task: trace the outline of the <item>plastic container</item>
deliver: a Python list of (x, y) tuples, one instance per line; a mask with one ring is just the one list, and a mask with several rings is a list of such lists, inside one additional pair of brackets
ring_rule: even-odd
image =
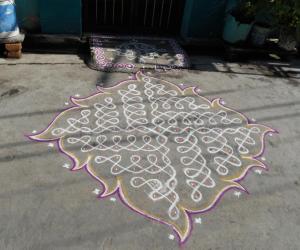
[(226, 18), (223, 33), (223, 39), (227, 42), (233, 44), (246, 41), (252, 28), (253, 24), (254, 23), (249, 24), (245, 24), (237, 22), (235, 18), (232, 15), (228, 14)]
[(16, 11), (15, 4), (13, 0), (0, 0), (0, 39), (10, 38), (19, 35), (19, 29), (17, 23)]
[(258, 25), (254, 25), (254, 26), (251, 33), (251, 41), (253, 45), (258, 46), (263, 46), (265, 43), (272, 29)]

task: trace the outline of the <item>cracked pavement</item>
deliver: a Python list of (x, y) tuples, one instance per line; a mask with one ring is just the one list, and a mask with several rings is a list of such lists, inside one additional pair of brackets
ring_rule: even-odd
[[(43, 129), (56, 113), (69, 105), (69, 96), (74, 95), (87, 96), (96, 91), (96, 85), (110, 86), (129, 77), (129, 73), (106, 73), (89, 69), (77, 55), (24, 54), (21, 60), (8, 60), (0, 58), (0, 192), (0, 249), (160, 249), (179, 249), (177, 241), (173, 238), (171, 229), (158, 223), (150, 221), (125, 208), (120, 201), (111, 199), (97, 200), (94, 191), (99, 187), (95, 181), (83, 173), (70, 173), (66, 167), (68, 159), (54, 148), (29, 141), (24, 135)], [(211, 99), (221, 97), (229, 107), (242, 112), (248, 117), (278, 130), (280, 134), (267, 138), (265, 158), (270, 171), (260, 173), (251, 171), (243, 182), (251, 194), (228, 192), (214, 211), (198, 216), (191, 237), (183, 248), (188, 249), (299, 249), (300, 219), (300, 186), (299, 150), (300, 146), (300, 62), (287, 63), (260, 61), (254, 61), (246, 63), (227, 63), (217, 57), (201, 56), (191, 56), (192, 70), (162, 73), (158, 77), (179, 84), (187, 84), (199, 87), (205, 97)]]

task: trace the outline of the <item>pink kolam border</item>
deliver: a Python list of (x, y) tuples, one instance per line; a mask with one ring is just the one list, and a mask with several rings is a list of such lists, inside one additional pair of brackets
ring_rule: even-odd
[[(198, 211), (191, 211), (184, 209), (188, 217), (189, 223), (189, 228), (186, 237), (182, 238), (176, 228), (172, 225), (158, 218), (153, 217), (140, 211), (134, 207), (128, 202), (120, 187), (119, 182), (115, 189), (110, 194), (106, 195), (107, 187), (103, 181), (95, 176), (92, 172), (88, 170), (87, 163), (83, 167), (84, 170), (99, 183), (103, 190), (102, 193), (97, 196), (98, 199), (102, 199), (116, 195), (123, 204), (131, 210), (143, 216), (144, 217), (168, 226), (172, 228), (176, 236), (181, 247), (185, 244), (190, 237), (193, 229), (193, 215), (206, 213), (214, 209), (228, 190), (235, 189), (243, 191), (249, 194), (246, 188), (243, 187), (241, 183), (252, 168), (261, 168), (265, 170), (269, 169), (267, 165), (258, 159), (264, 154), (266, 148), (265, 144), (266, 142), (265, 137), (270, 133), (279, 133), (278, 131), (270, 127), (260, 124), (252, 122), (241, 112), (229, 108), (220, 102), (223, 99), (213, 99), (211, 101), (207, 98), (200, 95), (198, 87), (193, 87), (193, 91), (194, 94), (208, 101), (211, 105), (216, 100), (218, 101), (218, 104), (231, 111), (240, 114), (247, 121), (247, 125), (255, 125), (255, 124), (266, 127), (268, 129), (262, 136), (263, 143), (261, 151), (258, 154), (250, 157), (262, 164), (260, 165), (251, 165), (247, 167), (242, 175), (235, 179), (229, 180), (232, 182), (238, 184), (238, 186), (229, 186), (222, 190), (216, 197), (209, 207)], [(84, 98), (78, 98), (70, 97), (70, 102), (74, 105), (63, 110), (56, 114), (55, 116), (46, 128), (41, 131), (34, 134), (24, 135), (30, 140), (38, 142), (48, 142), (52, 141), (55, 142), (60, 152), (68, 157), (72, 161), (73, 167), (69, 170), (75, 172), (80, 170), (73, 170), (76, 165), (76, 158), (64, 151), (60, 143), (61, 138), (50, 140), (33, 139), (32, 137), (43, 133), (53, 124), (60, 115), (62, 113), (75, 108), (80, 108), (80, 106), (72, 101), (75, 100), (84, 100), (99, 94), (104, 93), (104, 90), (112, 90), (125, 83), (138, 80), (137, 76), (141, 72), (145, 76), (161, 81), (166, 82), (178, 88), (182, 94), (184, 90), (192, 87), (192, 86), (185, 85), (177, 86), (176, 84), (157, 78), (151, 76), (145, 75), (140, 70), (130, 79), (121, 81), (112, 87), (102, 88), (98, 87), (96, 92)]]

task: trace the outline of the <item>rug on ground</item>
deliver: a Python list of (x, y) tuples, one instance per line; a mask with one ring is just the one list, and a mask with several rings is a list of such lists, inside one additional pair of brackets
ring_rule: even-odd
[(225, 192), (235, 188), (237, 192), (247, 191), (240, 183), (251, 168), (266, 169), (263, 158), (265, 136), (276, 131), (266, 126), (249, 121), (244, 115), (225, 106), (221, 99), (209, 100), (201, 95), (200, 90), (196, 87), (181, 86), (137, 72), (134, 78), (126, 80), (110, 88), (101, 88), (97, 93), (85, 98), (71, 97), (72, 106), (58, 114), (46, 129), (29, 137), (34, 141), (56, 143), (59, 150), (70, 158), (73, 164), (72, 171), (85, 171), (99, 183), (99, 198), (117, 197), (131, 209), (139, 214), (172, 227), (178, 237), (179, 243), (184, 243), (191, 234), (194, 214), (207, 212), (214, 208)]
[(140, 69), (150, 68), (151, 69), (173, 69), (188, 68), (189, 64), (186, 53), (184, 51), (174, 39), (168, 38), (142, 37), (98, 36), (93, 35), (90, 39), (90, 45), (91, 57), (89, 61), (89, 66), (94, 69), (105, 71), (137, 72)]

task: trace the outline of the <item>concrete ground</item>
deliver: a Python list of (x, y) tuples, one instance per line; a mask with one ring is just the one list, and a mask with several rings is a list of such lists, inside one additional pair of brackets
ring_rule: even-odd
[[(179, 249), (177, 241), (169, 239), (169, 235), (173, 233), (169, 227), (151, 221), (129, 210), (118, 200), (97, 200), (92, 192), (94, 188), (98, 187), (97, 183), (84, 172), (71, 173), (61, 166), (69, 160), (54, 148), (50, 149), (45, 144), (30, 142), (23, 135), (45, 128), (53, 116), (64, 107), (70, 95), (78, 94), (86, 96), (94, 92), (97, 83), (109, 86), (120, 80), (129, 78), (127, 73), (106, 73), (90, 70), (77, 55), (45, 55), (25, 54), (21, 60), (10, 60), (0, 59), (0, 225), (0, 249), (70, 249), (74, 250), (91, 249)], [(182, 249), (300, 249), (300, 165), (300, 66), (298, 62), (289, 63), (269, 62), (251, 62), (242, 64), (226, 63), (216, 57), (192, 56), (193, 70), (185, 71), (179, 74), (165, 73), (159, 77), (179, 84), (184, 83), (200, 86), (203, 94), (209, 98), (222, 97), (229, 107), (242, 111), (250, 118), (254, 118), (260, 123), (271, 126), (279, 131), (279, 135), (267, 138), (265, 158), (270, 170), (260, 175), (252, 171), (243, 183), (252, 194), (242, 194), (239, 198), (231, 192), (227, 193), (215, 210), (201, 216), (203, 224), (195, 224), (191, 237)]]

